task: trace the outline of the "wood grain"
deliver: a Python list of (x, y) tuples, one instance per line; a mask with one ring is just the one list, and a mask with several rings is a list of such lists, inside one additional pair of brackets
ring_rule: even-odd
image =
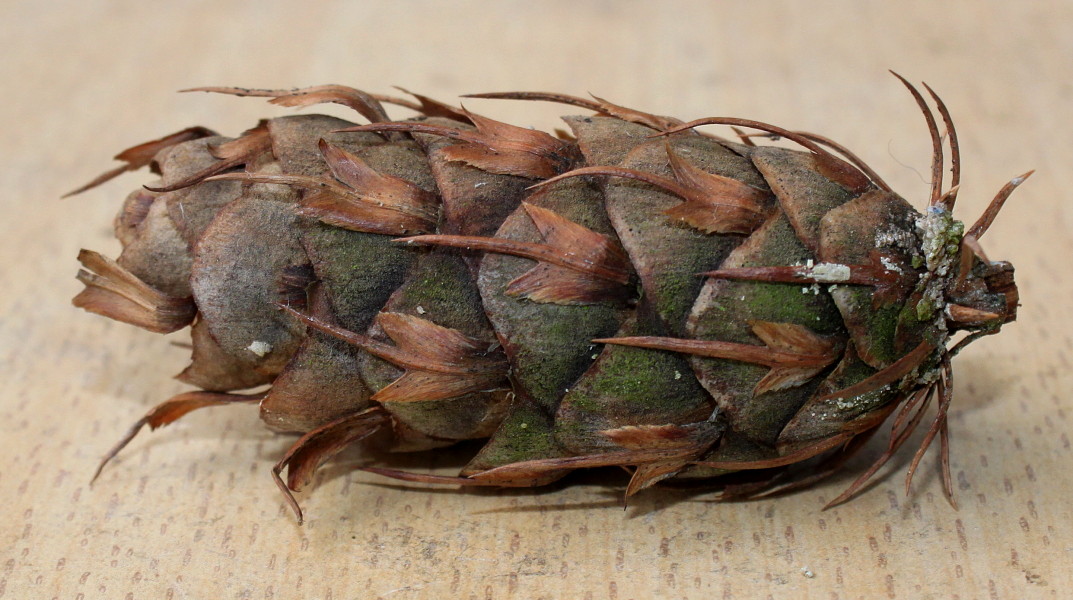
[[(1071, 389), (1070, 164), (1073, 115), (1073, 4), (1058, 2), (661, 2), (407, 2), (246, 2), (5, 2), (0, 4), (1, 78), (5, 95), (0, 137), (3, 218), (0, 239), (0, 437), (6, 457), (0, 469), (0, 598), (785, 598), (1068, 598), (1073, 580)], [(257, 100), (171, 93), (195, 85), (293, 86), (337, 82), (386, 93), (394, 83), (444, 98), (468, 92), (528, 89), (597, 94), (622, 104), (687, 118), (721, 114), (757, 118), (829, 135), (857, 151), (918, 206), (927, 194), (928, 141), (921, 117), (887, 68), (936, 86), (955, 114), (963, 140), (964, 177), (959, 212), (972, 220), (1005, 180), (1032, 167), (1038, 169), (984, 241), (989, 254), (1015, 263), (1024, 305), (1018, 322), (959, 356), (952, 426), (958, 512), (945, 504), (930, 456), (907, 497), (902, 491), (905, 457), (857, 501), (825, 512), (819, 508), (849, 482), (848, 474), (807, 493), (756, 502), (723, 505), (676, 490), (650, 490), (621, 510), (621, 479), (597, 474), (537, 493), (421, 491), (348, 470), (365, 459), (345, 453), (301, 499), (309, 522), (296, 527), (267, 473), (291, 439), (265, 432), (250, 406), (209, 409), (134, 442), (91, 489), (87, 483), (98, 459), (129, 424), (152, 405), (183, 388), (168, 377), (182, 368), (187, 352), (164, 339), (72, 309), (78, 247), (114, 252), (110, 219), (125, 191), (148, 180), (135, 174), (71, 200), (56, 198), (104, 169), (117, 149), (196, 123), (237, 134), (262, 115), (287, 113)], [(511, 121), (555, 128), (560, 106), (469, 100), (466, 105)], [(447, 473), (460, 454), (391, 458), (397, 466)]]

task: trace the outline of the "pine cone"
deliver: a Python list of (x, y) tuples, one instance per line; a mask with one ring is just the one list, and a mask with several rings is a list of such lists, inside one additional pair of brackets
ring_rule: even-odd
[[(622, 466), (632, 469), (627, 495), (665, 479), (725, 479), (723, 498), (751, 497), (802, 487), (836, 471), (894, 413), (889, 449), (834, 504), (849, 498), (908, 439), (933, 399), (939, 405), (909, 474), (936, 435), (940, 438), (945, 491), (951, 495), (946, 422), (952, 391), (951, 357), (967, 343), (1014, 320), (1018, 298), (1011, 265), (987, 260), (978, 242), (1011, 192), (1028, 174), (1011, 180), (968, 231), (951, 216), (959, 183), (957, 139), (945, 106), (931, 93), (946, 127), (952, 158), (951, 188), (942, 190), (942, 141), (932, 112), (916, 88), (905, 82), (927, 118), (934, 144), (933, 187), (927, 210), (921, 215), (851, 152), (823, 137), (741, 119), (713, 118), (685, 123), (596, 100), (541, 93), (486, 94), (482, 97), (555, 101), (596, 114), (564, 118), (571, 132), (546, 133), (509, 125), (417, 95), (415, 102), (332, 85), (291, 91), (203, 88), (293, 107), (334, 101), (354, 109), (371, 124), (361, 126), (321, 114), (268, 119), (233, 140), (196, 127), (127, 150), (116, 157), (125, 163), (77, 192), (147, 165), (161, 179), (129, 195), (114, 225), (124, 250), (116, 261), (83, 250), (79, 307), (154, 331), (171, 332), (191, 325), (192, 361), (178, 378), (197, 387), (152, 409), (105, 458), (102, 467), (145, 425), (160, 427), (199, 407), (255, 401), (268, 428), (303, 434), (272, 471), (300, 519), (291, 491), (307, 483), (318, 465), (359, 440), (389, 451), (427, 450), (469, 439), (490, 439), (456, 478), (367, 468), (410, 481), (496, 486), (538, 486), (583, 467)], [(402, 105), (422, 115), (406, 121), (390, 121), (383, 104)], [(695, 131), (708, 124), (731, 125), (740, 142)], [(791, 140), (804, 151), (755, 144), (764, 137)], [(971, 333), (955, 345), (949, 340), (960, 329)], [(266, 392), (235, 393), (268, 384)]]

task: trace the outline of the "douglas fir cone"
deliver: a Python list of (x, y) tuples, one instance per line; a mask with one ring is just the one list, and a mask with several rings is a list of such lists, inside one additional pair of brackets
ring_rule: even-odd
[[(684, 122), (594, 100), (549, 93), (486, 93), (477, 97), (556, 101), (595, 114), (564, 118), (570, 130), (549, 134), (496, 121), (422, 96), (402, 100), (335, 85), (284, 91), (205, 87), (203, 91), (270, 98), (278, 106), (342, 103), (370, 122), (363, 126), (320, 114), (267, 119), (235, 139), (197, 126), (126, 150), (115, 157), (124, 163), (78, 191), (147, 165), (161, 179), (128, 195), (114, 223), (123, 251), (116, 261), (82, 250), (78, 307), (160, 333), (191, 327), (192, 361), (177, 378), (200, 389), (166, 400), (137, 422), (105, 460), (112, 458), (143, 426), (160, 427), (195, 409), (230, 403), (255, 403), (271, 429), (302, 434), (272, 471), (300, 519), (293, 496), (320, 465), (349, 444), (362, 442), (387, 451), (419, 451), (487, 437), (483, 447), (456, 478), (366, 467), (370, 471), (411, 481), (484, 486), (540, 486), (581, 467), (618, 466), (631, 470), (627, 496), (667, 478), (695, 480), (723, 476), (725, 498), (751, 497), (806, 486), (838, 470), (890, 416), (893, 422), (888, 449), (832, 505), (848, 498), (907, 441), (934, 400), (937, 408), (908, 474), (938, 435), (945, 491), (950, 496), (947, 416), (952, 394), (951, 357), (968, 343), (1015, 319), (1018, 297), (1011, 264), (988, 260), (979, 243), (1006, 199), (1027, 174), (1010, 180), (971, 228), (952, 218), (959, 181), (958, 143), (947, 109), (929, 88), (946, 132), (950, 155), (950, 188), (943, 190), (943, 141), (934, 116), (921, 94), (906, 82), (927, 120), (934, 148), (931, 195), (921, 215), (854, 154), (826, 138), (744, 119), (710, 118)], [(738, 142), (695, 131), (714, 124), (731, 126)], [(401, 105), (422, 116), (393, 122), (382, 106)], [(804, 151), (756, 144), (773, 136), (793, 141)]]

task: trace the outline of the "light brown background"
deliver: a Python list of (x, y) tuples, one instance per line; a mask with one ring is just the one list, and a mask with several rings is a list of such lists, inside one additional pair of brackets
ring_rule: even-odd
[[(570, 2), (319, 2), (302, 9), (297, 2), (1, 2), (0, 222), (0, 598), (620, 598), (909, 598), (1068, 598), (1072, 596), (1070, 381), (1070, 166), (1073, 162), (1073, 8), (1069, 2)], [(62, 202), (57, 196), (110, 166), (109, 157), (120, 148), (196, 123), (237, 134), (260, 116), (287, 113), (257, 100), (172, 93), (193, 85), (291, 86), (338, 82), (384, 92), (396, 83), (443, 99), (467, 92), (525, 89), (597, 94), (623, 104), (687, 118), (718, 115), (747, 116), (829, 135), (855, 149), (918, 207), (925, 197), (929, 147), (922, 118), (886, 68), (935, 85), (954, 111), (962, 135), (965, 175), (958, 211), (971, 221), (1005, 180), (1032, 167), (1040, 171), (1020, 190), (984, 242), (991, 256), (1015, 262), (1024, 305), (1018, 322), (959, 357), (952, 425), (959, 512), (945, 504), (930, 456), (908, 498), (902, 491), (905, 457), (859, 500), (826, 512), (819, 508), (849, 482), (849, 475), (792, 497), (724, 505), (666, 490), (643, 494), (624, 512), (606, 478), (581, 478), (543, 493), (429, 493), (347, 471), (364, 458), (351, 452), (322, 474), (314, 491), (301, 497), (309, 522), (296, 527), (267, 474), (291, 439), (266, 433), (248, 406), (195, 413), (171, 428), (137, 439), (92, 489), (86, 484), (97, 460), (132, 420), (182, 387), (168, 377), (181, 368), (187, 352), (158, 337), (71, 308), (78, 247), (114, 252), (110, 217), (127, 190), (148, 180), (136, 174)], [(497, 118), (554, 128), (559, 106), (473, 100), (466, 105)], [(459, 461), (451, 455), (395, 461), (418, 470)]]

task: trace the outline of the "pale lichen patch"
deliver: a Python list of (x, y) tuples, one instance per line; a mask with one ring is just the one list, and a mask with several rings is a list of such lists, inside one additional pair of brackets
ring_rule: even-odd
[(821, 263), (810, 266), (809, 275), (816, 281), (822, 283), (842, 283), (848, 281), (851, 276), (851, 268), (847, 265), (835, 263)]
[(259, 357), (264, 357), (272, 351), (273, 347), (270, 343), (264, 341), (256, 340), (249, 344), (249, 345), (246, 349)]
[(889, 257), (884, 256), (880, 258), (880, 261), (886, 271), (897, 273), (900, 274), (904, 273), (900, 266), (893, 262)]
[(922, 295), (916, 306), (917, 318), (922, 321), (932, 318), (936, 313), (940, 314), (940, 328), (945, 328), (945, 321), (941, 317), (945, 305), (944, 296), (945, 282), (956, 270), (964, 227), (963, 223), (954, 219), (948, 210), (940, 206), (933, 206), (923, 215), (917, 218), (916, 227), (921, 239), (921, 250), (923, 254), (923, 264), (928, 270), (921, 278), (918, 288)]

